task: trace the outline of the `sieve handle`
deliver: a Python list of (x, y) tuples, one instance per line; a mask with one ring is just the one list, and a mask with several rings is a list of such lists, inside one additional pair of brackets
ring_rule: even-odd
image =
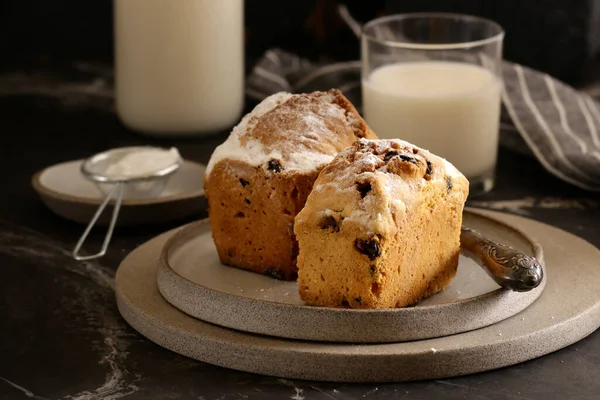
[[(72, 255), (76, 260), (85, 261), (99, 258), (105, 255), (113, 233), (123, 199), (124, 195), (125, 184), (119, 181), (106, 197), (102, 204), (101, 204), (81, 237), (73, 250)], [(116, 193), (116, 199), (109, 226), (100, 251), (96, 254), (84, 256), (80, 255), (79, 253), (87, 237), (111, 199)]]

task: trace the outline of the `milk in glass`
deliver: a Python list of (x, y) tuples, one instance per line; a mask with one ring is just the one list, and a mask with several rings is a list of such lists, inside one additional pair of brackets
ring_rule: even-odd
[(387, 65), (374, 70), (363, 82), (363, 102), (366, 121), (380, 138), (399, 138), (413, 143), (449, 160), (468, 178), (480, 177), (492, 172), (496, 164), (501, 96), (501, 81), (486, 69), (472, 64), (438, 61), (422, 62), (410, 62)]

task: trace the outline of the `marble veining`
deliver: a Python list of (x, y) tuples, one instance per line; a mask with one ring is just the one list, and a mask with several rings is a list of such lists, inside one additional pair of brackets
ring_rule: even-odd
[(303, 396), (304, 391), (303, 389), (296, 386), (292, 381), (285, 379), (278, 379), (278, 383), (279, 382), (287, 386), (289, 386), (293, 388), (295, 392), (290, 398), (290, 399), (295, 400), (303, 400), (305, 399), (304, 394)]
[(22, 392), (26, 397), (31, 398), (37, 400), (49, 400), (45, 398), (40, 396), (36, 395), (29, 390), (15, 383), (10, 381), (6, 378), (0, 377), (0, 380), (4, 381), (6, 383), (16, 389)]
[[(66, 320), (65, 332), (80, 330), (85, 327), (93, 347), (98, 355), (97, 363), (106, 369), (105, 381), (99, 386), (63, 396), (64, 400), (91, 400), (98, 399), (115, 400), (126, 396), (139, 390), (137, 383), (143, 378), (139, 375), (128, 372), (124, 365), (129, 353), (127, 352), (128, 342), (126, 338), (130, 334), (127, 326), (109, 306), (113, 302), (114, 274), (112, 270), (96, 262), (79, 263), (72, 259), (68, 250), (50, 238), (36, 232), (0, 220), (0, 252), (19, 258), (24, 258), (48, 268), (62, 269), (61, 274), (55, 274), (56, 279), (66, 286), (71, 288), (77, 296), (63, 296), (61, 302), (63, 309), (59, 312), (68, 312), (70, 318)], [(2, 381), (21, 391), (28, 397), (36, 399), (43, 399), (24, 387), (11, 381), (9, 377), (3, 377)], [(84, 278), (85, 285), (72, 278), (72, 273)], [(99, 334), (101, 339), (96, 339)]]

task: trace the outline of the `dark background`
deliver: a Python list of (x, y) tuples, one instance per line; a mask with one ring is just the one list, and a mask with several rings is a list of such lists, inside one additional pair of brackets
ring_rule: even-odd
[[(584, 85), (599, 77), (598, 50), (600, 46), (600, 0), (359, 0), (344, 1), (354, 17), (363, 23), (382, 14), (418, 11), (445, 11), (467, 13), (487, 17), (500, 23), (506, 29), (505, 58), (546, 72), (573, 85)], [(112, 0), (1, 0), (0, 5), (0, 68), (9, 71), (78, 60), (112, 62)], [(316, 61), (355, 59), (359, 57), (356, 39), (336, 14), (336, 6), (341, 2), (334, 0), (246, 0), (246, 45), (248, 68), (267, 48), (276, 47), (297, 52)]]
[[(339, 398), (376, 400), (394, 398), (435, 399), (599, 399), (600, 388), (600, 332), (555, 353), (512, 367), (454, 379), (386, 385), (359, 385), (289, 381), (223, 369), (182, 357), (142, 338), (122, 320), (114, 302), (114, 292), (104, 279), (97, 283), (98, 270), (110, 281), (120, 261), (135, 248), (153, 236), (190, 220), (116, 230), (107, 257), (99, 261), (97, 269), (84, 269), (68, 255), (85, 227), (55, 215), (43, 205), (29, 182), (36, 171), (59, 162), (83, 158), (109, 148), (140, 144), (175, 145), (186, 159), (206, 163), (215, 146), (224, 140), (224, 135), (179, 142), (155, 141), (128, 131), (114, 114), (112, 92), (108, 84), (88, 95), (91, 81), (109, 81), (112, 52), (112, 0), (0, 0), (0, 170), (4, 172), (0, 201), (0, 400), (69, 399), (104, 388), (113, 367), (124, 373), (115, 399), (135, 387), (136, 391), (126, 399), (276, 399), (304, 397), (308, 400)], [(548, 72), (570, 84), (581, 85), (592, 82), (598, 53), (600, 0), (358, 0), (345, 2), (354, 16), (363, 22), (385, 13), (432, 10), (461, 12), (486, 16), (499, 22), (507, 29), (505, 58)], [(469, 205), (519, 214), (561, 228), (600, 247), (600, 198), (553, 177), (534, 158), (500, 148), (496, 189)], [(246, 44), (248, 69), (267, 48), (278, 47), (321, 61), (359, 58), (356, 39), (336, 15), (336, 0), (246, 0)], [(101, 228), (91, 233), (90, 249), (99, 248), (105, 232)], [(71, 66), (76, 60), (94, 68), (87, 75)]]

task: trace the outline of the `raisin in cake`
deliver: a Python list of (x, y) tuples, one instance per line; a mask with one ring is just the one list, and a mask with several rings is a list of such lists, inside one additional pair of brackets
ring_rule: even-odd
[(360, 308), (390, 308), (410, 305), (445, 288), (455, 275), (460, 251), (460, 234), (463, 208), (469, 191), (468, 180), (447, 161), (402, 140), (361, 140), (340, 153), (319, 175), (302, 211), (296, 216), (295, 231), (299, 243), (298, 272), (299, 294), (309, 305)]
[(326, 165), (342, 150), (360, 138), (375, 138), (352, 104), (337, 90), (294, 95), (287, 93), (279, 93), (266, 98), (234, 128), (226, 141), (215, 150), (207, 166), (204, 184), (215, 245), (222, 263), (285, 280), (294, 280), (297, 276), (296, 260), (298, 249), (293, 230), (294, 217), (301, 210), (319, 172)]

